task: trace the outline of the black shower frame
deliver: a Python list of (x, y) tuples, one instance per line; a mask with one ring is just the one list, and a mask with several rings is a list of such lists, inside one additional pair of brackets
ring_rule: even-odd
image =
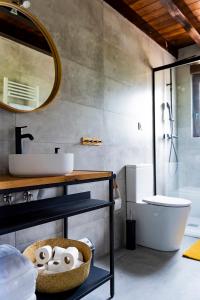
[(190, 63), (195, 62), (200, 60), (200, 56), (193, 56), (191, 57), (176, 61), (176, 62), (169, 64), (168, 64), (154, 68), (152, 68), (152, 104), (153, 124), (153, 168), (154, 188), (154, 195), (158, 194), (157, 193), (157, 185), (156, 166), (156, 162), (157, 164), (156, 157), (156, 124), (155, 107), (156, 103), (155, 102), (155, 73), (159, 71), (163, 71), (164, 70), (169, 69), (183, 65), (189, 64)]

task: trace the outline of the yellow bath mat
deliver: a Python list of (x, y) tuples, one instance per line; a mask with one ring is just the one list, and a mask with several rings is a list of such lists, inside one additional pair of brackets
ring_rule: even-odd
[(191, 259), (200, 261), (200, 240), (197, 241), (188, 249), (183, 253), (183, 257), (189, 258)]

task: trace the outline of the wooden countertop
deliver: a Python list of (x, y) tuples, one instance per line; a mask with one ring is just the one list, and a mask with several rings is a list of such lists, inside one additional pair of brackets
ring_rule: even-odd
[(68, 182), (90, 180), (94, 179), (108, 178), (112, 176), (112, 172), (108, 171), (74, 171), (72, 173), (60, 176), (42, 177), (29, 177), (25, 178), (19, 177), (15, 177), (10, 175), (6, 175), (0, 176), (0, 190), (13, 189), (28, 187), (56, 184)]

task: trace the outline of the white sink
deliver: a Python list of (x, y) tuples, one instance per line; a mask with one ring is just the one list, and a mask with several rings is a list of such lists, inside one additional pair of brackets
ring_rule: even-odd
[(60, 153), (56, 154), (9, 154), (9, 171), (11, 175), (23, 177), (51, 176), (64, 175), (72, 172), (74, 167), (74, 155), (71, 153)]

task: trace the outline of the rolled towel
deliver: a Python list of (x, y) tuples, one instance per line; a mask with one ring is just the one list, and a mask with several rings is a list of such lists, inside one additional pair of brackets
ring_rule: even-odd
[(61, 265), (60, 270), (59, 268), (58, 273), (63, 272), (68, 272), (75, 269), (79, 268), (83, 263), (84, 262), (78, 261), (77, 261), (74, 266), (75, 267), (70, 268), (72, 269), (67, 269), (69, 268), (63, 265)]
[(78, 261), (78, 259), (79, 253), (77, 248), (75, 247), (68, 247), (65, 252), (61, 255), (61, 267), (63, 272), (68, 271), (73, 269)]
[(60, 260), (52, 260), (48, 262), (48, 265), (47, 270), (55, 273), (62, 272), (61, 269), (62, 265)]
[(53, 251), (51, 246), (48, 245), (37, 249), (35, 252), (36, 262), (39, 264), (43, 264), (43, 265), (47, 263), (51, 260)]
[(82, 262), (84, 261), (82, 252), (79, 251), (78, 260)]
[(79, 268), (83, 263), (83, 262), (78, 260), (75, 265), (73, 269)]
[(46, 275), (60, 273), (70, 271), (74, 269), (78, 268), (84, 263), (78, 260), (74, 266), (70, 269), (61, 263), (61, 261), (57, 260), (58, 261), (53, 260), (48, 262), (48, 268), (42, 271), (41, 274), (42, 275)]
[(47, 265), (46, 264), (42, 265), (44, 264), (40, 264), (36, 263), (35, 266), (35, 267), (38, 272), (38, 274), (40, 274), (47, 269)]
[(74, 260), (78, 260), (79, 254), (79, 252), (77, 248), (75, 247), (69, 247), (66, 249), (66, 253), (69, 254), (71, 254), (74, 258)]
[(58, 273), (58, 272), (46, 270), (42, 272), (41, 275), (52, 275)]
[(60, 260), (63, 253), (65, 253), (66, 249), (67, 248), (64, 248), (56, 246), (56, 247), (53, 248), (53, 259), (56, 260)]
[[(69, 247), (66, 249), (67, 248), (64, 248), (56, 246), (56, 247), (53, 248), (53, 259), (56, 260), (60, 260), (63, 253), (65, 253), (67, 249), (71, 248), (76, 248), (74, 247)], [(83, 256), (82, 252), (78, 251), (78, 260), (83, 261)]]

